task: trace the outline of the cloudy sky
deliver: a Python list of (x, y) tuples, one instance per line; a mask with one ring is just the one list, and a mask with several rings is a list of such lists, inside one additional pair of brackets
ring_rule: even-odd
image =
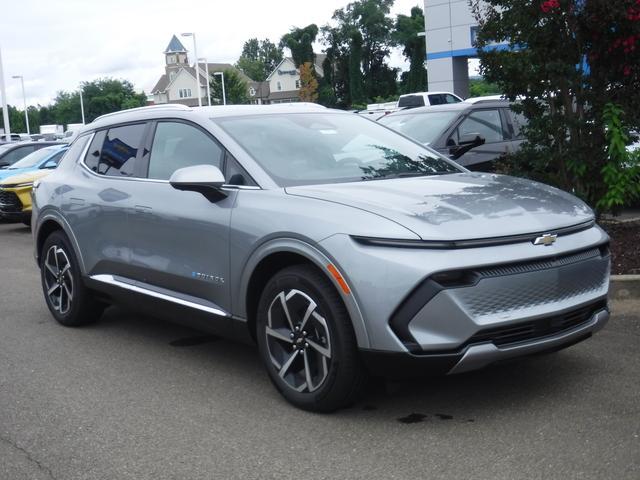
[[(174, 33), (196, 31), (199, 57), (206, 57), (212, 62), (236, 62), (244, 41), (250, 37), (269, 38), (275, 42), (293, 26), (305, 26), (311, 23), (322, 25), (329, 21), (333, 11), (346, 5), (349, 0), (273, 0), (269, 2), (261, 0), (184, 0), (180, 1), (158, 0), (149, 1), (137, 0), (12, 0), (10, 9), (4, 4), (0, 17), (0, 47), (2, 51), (8, 103), (23, 107), (19, 80), (12, 79), (11, 75), (24, 75), (27, 104), (48, 104), (59, 90), (74, 90), (82, 82), (106, 76), (128, 79), (141, 91), (149, 92), (164, 69), (163, 51)], [(422, 4), (422, 0), (396, 0), (393, 13), (409, 14), (411, 7)], [(397, 51), (389, 62), (394, 66), (404, 67), (402, 56)], [(191, 51), (191, 38), (182, 38), (185, 47)]]

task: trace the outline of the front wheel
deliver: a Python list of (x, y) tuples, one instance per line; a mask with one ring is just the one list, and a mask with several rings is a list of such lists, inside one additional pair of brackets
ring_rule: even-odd
[(104, 306), (95, 300), (90, 292), (82, 282), (79, 265), (69, 241), (62, 231), (55, 231), (44, 242), (40, 255), (41, 282), (47, 306), (56, 320), (61, 324), (67, 326), (78, 326), (94, 322), (101, 316)]
[(338, 293), (326, 277), (314, 267), (304, 265), (289, 267), (277, 273), (267, 284), (262, 294), (258, 308), (257, 325), (257, 336), (260, 353), (273, 384), (289, 402), (302, 409), (321, 412), (333, 411), (354, 402), (365, 383), (365, 374), (359, 359), (355, 337), (349, 316)]

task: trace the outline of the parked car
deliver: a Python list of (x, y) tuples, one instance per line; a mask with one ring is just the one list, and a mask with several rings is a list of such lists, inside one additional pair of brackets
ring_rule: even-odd
[(348, 404), (362, 388), (367, 374), (462, 373), (510, 358), (560, 349), (588, 338), (608, 321), (609, 257), (607, 234), (595, 224), (593, 211), (576, 197), (551, 187), (523, 179), (469, 172), (441, 155), (381, 125), (348, 112), (299, 106), (226, 106), (192, 108), (174, 105), (134, 109), (97, 118), (74, 141), (59, 168), (34, 185), (33, 236), (45, 300), (54, 318), (64, 326), (77, 326), (97, 320), (107, 303), (122, 303), (220, 334), (255, 342), (271, 381), (289, 402), (307, 410), (330, 411)]
[[(507, 100), (477, 100), (472, 103), (466, 102), (405, 110), (380, 118), (379, 122), (434, 149), (444, 155), (453, 156), (459, 164), (472, 170), (491, 171), (494, 167), (495, 160), (506, 154), (517, 151), (524, 139), (521, 129), (525, 121), (524, 117), (513, 112)], [(477, 146), (471, 149), (465, 148), (473, 144)], [(459, 150), (464, 147), (465, 151), (460, 153)]]
[(62, 142), (28, 141), (23, 142), (9, 143), (0, 145), (0, 168), (8, 167), (26, 156), (40, 149), (53, 145), (62, 145)]
[(4, 220), (13, 221), (21, 221), (26, 225), (30, 225), (31, 215), (32, 209), (31, 194), (34, 183), (39, 179), (44, 177), (50, 173), (51, 169), (38, 170), (13, 176), (0, 180), (0, 218)]
[(10, 134), (0, 134), (0, 141), (3, 142), (18, 142), (26, 140), (30, 139), (29, 138), (25, 138), (26, 134), (12, 133)]
[(416, 92), (418, 93), (405, 94), (400, 96), (397, 105), (398, 108), (409, 109), (427, 106), (443, 105), (463, 102), (462, 98), (450, 92)]
[(0, 180), (16, 175), (44, 169), (52, 169), (56, 168), (63, 155), (68, 150), (68, 145), (53, 145), (37, 150), (11, 165), (0, 170)]

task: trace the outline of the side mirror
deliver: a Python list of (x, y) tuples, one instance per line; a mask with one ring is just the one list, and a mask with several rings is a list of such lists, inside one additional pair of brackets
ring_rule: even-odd
[(452, 159), (455, 160), (459, 158), (466, 153), (474, 148), (482, 145), (485, 143), (485, 139), (479, 134), (468, 134), (461, 137), (457, 146), (450, 148), (449, 152)]
[(53, 169), (57, 168), (57, 164), (58, 165), (56, 161), (48, 161), (50, 162), (46, 162), (41, 168), (42, 169)]
[(199, 192), (209, 200), (215, 202), (227, 196), (220, 188), (225, 184), (224, 176), (218, 167), (203, 164), (182, 168), (175, 171), (170, 177), (169, 182), (173, 188), (178, 190)]

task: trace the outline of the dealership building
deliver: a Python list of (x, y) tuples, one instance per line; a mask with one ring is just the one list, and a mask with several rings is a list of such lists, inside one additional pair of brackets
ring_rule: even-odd
[[(474, 46), (477, 25), (470, 8), (468, 0), (424, 0), (425, 28), (427, 51), (428, 89), (432, 91), (446, 91), (453, 92), (464, 98), (469, 97), (469, 88), (468, 59), (477, 57), (477, 51)], [(503, 48), (507, 45), (496, 45), (491, 48)]]

